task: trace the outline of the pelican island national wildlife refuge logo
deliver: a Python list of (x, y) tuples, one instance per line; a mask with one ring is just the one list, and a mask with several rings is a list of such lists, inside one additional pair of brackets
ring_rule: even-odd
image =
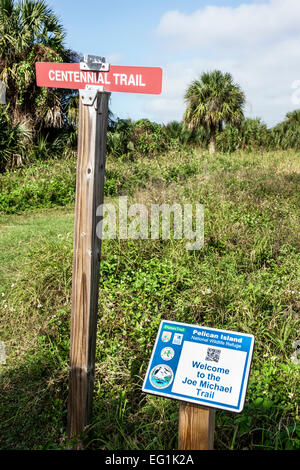
[(167, 365), (160, 364), (160, 365), (155, 366), (152, 370), (150, 374), (150, 381), (153, 387), (159, 389), (163, 389), (169, 386), (171, 383), (173, 379), (174, 373), (173, 375), (173, 370)]

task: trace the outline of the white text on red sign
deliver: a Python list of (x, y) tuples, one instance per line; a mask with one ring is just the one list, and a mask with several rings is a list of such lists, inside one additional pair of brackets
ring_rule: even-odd
[(61, 88), (83, 89), (88, 85), (96, 85), (103, 86), (105, 91), (113, 91), (137, 93), (157, 94), (161, 94), (162, 78), (162, 69), (158, 67), (145, 67), (123, 66), (110, 66), (109, 72), (89, 71), (81, 71), (79, 64), (72, 64), (41, 62), (36, 64), (36, 77), (38, 86)]

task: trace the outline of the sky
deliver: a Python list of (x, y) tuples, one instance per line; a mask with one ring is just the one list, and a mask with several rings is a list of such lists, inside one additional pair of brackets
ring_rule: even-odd
[(110, 107), (116, 118), (130, 118), (134, 120), (145, 118), (161, 123), (182, 119), (185, 109), (184, 94), (189, 84), (203, 73), (217, 69), (231, 74), (235, 83), (240, 85), (246, 95), (245, 116), (253, 118), (258, 117), (270, 127), (283, 120), (287, 112), (300, 108), (300, 0), (123, 0), (111, 0), (107, 2), (100, 0), (48, 0), (47, 3), (59, 17), (67, 32), (65, 46), (82, 54), (88, 53), (103, 56), (112, 65), (157, 66), (163, 69), (162, 95), (147, 95), (112, 92)]

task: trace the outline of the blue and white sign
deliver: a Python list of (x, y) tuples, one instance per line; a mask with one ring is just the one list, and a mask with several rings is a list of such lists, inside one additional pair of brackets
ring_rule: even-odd
[(244, 404), (254, 344), (254, 335), (247, 334), (163, 320), (160, 325), (142, 389), (144, 392), (234, 412), (241, 412)]

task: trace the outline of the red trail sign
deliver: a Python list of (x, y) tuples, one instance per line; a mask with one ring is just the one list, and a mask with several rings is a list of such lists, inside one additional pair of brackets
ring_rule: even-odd
[(162, 69), (158, 67), (115, 66), (110, 66), (108, 72), (103, 72), (92, 70), (80, 70), (80, 64), (65, 63), (38, 62), (36, 65), (36, 77), (37, 85), (43, 87), (65, 88), (76, 89), (85, 89), (87, 85), (97, 86), (103, 86), (105, 91), (150, 94), (160, 94), (162, 86)]

